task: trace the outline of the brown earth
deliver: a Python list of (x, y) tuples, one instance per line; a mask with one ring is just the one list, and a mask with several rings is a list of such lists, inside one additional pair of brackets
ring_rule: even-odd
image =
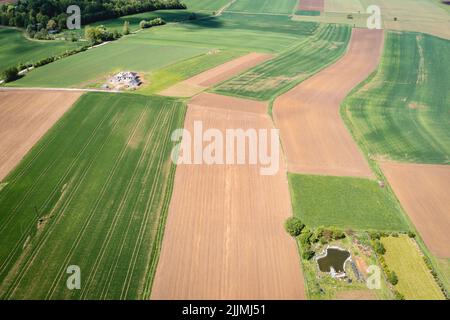
[(248, 54), (208, 70), (166, 89), (158, 94), (165, 96), (188, 97), (192, 96), (214, 85), (224, 81), (249, 69), (273, 57), (272, 55), (259, 53), (250, 53)]
[(0, 91), (0, 181), (5, 178), (10, 171), (15, 167), (33, 146), (73, 104), (83, 92), (45, 91), (22, 91)]
[(422, 237), (429, 249), (436, 255), (442, 258), (450, 258), (450, 192), (450, 166), (446, 165), (429, 165), (385, 162), (381, 162), (380, 165), (396, 195)]
[(313, 11), (318, 11), (323, 12), (325, 4), (324, 5), (325, 0), (299, 0), (298, 10)]
[(288, 171), (303, 173), (344, 176), (374, 177), (366, 160), (349, 132), (340, 116), (340, 105), (353, 88), (370, 75), (378, 65), (383, 45), (383, 30), (354, 29), (347, 53), (339, 61), (310, 78), (274, 101), (274, 119), (280, 131), (282, 141), (288, 164)]
[[(177, 165), (173, 194), (170, 206), (161, 253), (152, 290), (152, 299), (304, 299), (305, 295), (300, 260), (295, 242), (285, 231), (283, 225), (286, 218), (292, 215), (286, 172), (280, 160), (280, 170), (276, 175), (268, 176), (260, 175), (258, 165)], [(272, 123), (268, 115), (262, 112), (268, 108), (265, 103), (248, 101), (231, 97), (233, 104), (229, 110), (224, 107), (224, 102), (231, 98), (217, 95), (203, 94), (193, 100), (189, 106), (184, 126), (192, 133), (194, 121), (202, 121), (204, 129), (216, 128), (223, 132), (228, 128), (257, 129), (272, 129)], [(239, 107), (243, 110), (251, 110), (249, 113), (237, 111)]]

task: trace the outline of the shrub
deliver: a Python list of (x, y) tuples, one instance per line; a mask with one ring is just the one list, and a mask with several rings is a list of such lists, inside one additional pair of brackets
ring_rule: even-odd
[(152, 27), (166, 24), (166, 23), (163, 19), (159, 17), (149, 21), (143, 20), (141, 21), (139, 25), (141, 29), (150, 28)]
[(18, 72), (19, 72), (18, 68), (14, 66), (14, 67), (7, 68), (7, 69), (3, 71), (2, 76), (2, 77), (5, 82), (5, 83), (10, 82), (15, 80), (19, 78)]
[(286, 230), (291, 236), (296, 237), (296, 236), (300, 235), (301, 232), (305, 225), (301, 222), (301, 220), (296, 217), (289, 217), (285, 222), (285, 228)]
[(399, 292), (396, 290), (394, 290), (394, 296), (396, 300), (405, 300), (404, 294), (403, 296), (400, 292)]
[(314, 250), (313, 252), (309, 247), (309, 249), (303, 250), (302, 253), (302, 258), (306, 260), (309, 260), (313, 258), (315, 254)]
[(407, 231), (409, 232), (407, 233), (410, 238), (415, 238), (416, 236), (417, 235), (413, 232), (411, 231)]
[(308, 228), (306, 227), (305, 226), (298, 237), (298, 241), (299, 240), (302, 247), (305, 247), (310, 245), (310, 240), (313, 234), (311, 230)]
[(123, 34), (126, 35), (130, 34), (129, 22), (127, 21), (125, 21), (123, 27)]
[(373, 243), (373, 247), (376, 253), (380, 255), (384, 255), (386, 251), (386, 250), (382, 243), (378, 240), (374, 240)]
[(398, 278), (395, 272), (393, 271), (388, 271), (387, 274), (387, 278), (388, 282), (395, 286), (398, 282)]

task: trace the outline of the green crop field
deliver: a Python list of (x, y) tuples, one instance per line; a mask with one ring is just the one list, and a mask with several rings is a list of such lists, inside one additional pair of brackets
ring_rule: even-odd
[(440, 300), (444, 299), (444, 295), (436, 283), (432, 276), (416, 246), (408, 236), (400, 236), (394, 237), (382, 238), (382, 242), (386, 250), (384, 257), (388, 268), (396, 273), (398, 277), (398, 283), (395, 287), (400, 293), (404, 295), (406, 300), (420, 300), (424, 299), (435, 300)]
[(264, 13), (287, 14), (292, 14), (299, 0), (245, 0), (237, 0), (226, 10), (229, 11), (245, 12), (254, 13)]
[[(69, 298), (122, 299), (148, 298), (159, 252), (159, 248), (170, 198), (175, 168), (170, 159), (172, 144), (170, 137), (173, 130), (182, 126), (185, 110), (184, 104), (169, 98), (150, 97), (127, 94), (90, 93), (84, 95), (40, 141), (12, 173), (3, 181), (7, 183), (0, 192), (0, 235), (2, 242), (0, 249), (0, 299), (30, 298), (63, 299)], [(81, 271), (82, 286), (80, 290), (68, 290), (66, 286), (67, 275), (66, 270), (69, 265), (78, 265)]]
[(408, 230), (406, 222), (395, 200), (388, 190), (380, 188), (376, 181), (358, 178), (303, 175), (289, 173), (288, 177), (291, 191), (291, 198), (294, 214), (300, 218), (305, 224), (313, 227), (326, 226), (333, 226), (345, 229), (349, 228), (355, 230), (374, 230), (395, 231)]
[(15, 29), (7, 28), (0, 28), (0, 72), (9, 67), (16, 66), (20, 63), (35, 62), (41, 59), (54, 55), (60, 54), (68, 50), (76, 48), (78, 46), (82, 45), (82, 43), (75, 43), (67, 41), (57, 40), (46, 41), (34, 40), (30, 40), (24, 37), (23, 32)]
[[(135, 31), (139, 29), (139, 23), (143, 20), (151, 20), (159, 17), (169, 23), (172, 22), (177, 22), (187, 20), (191, 16), (194, 11), (190, 10), (160, 10), (154, 11), (141, 13), (137, 14), (124, 16), (114, 19), (106, 20), (90, 24), (92, 26), (99, 25), (103, 25), (110, 29), (116, 29), (120, 32), (122, 32), (123, 26), (125, 21), (129, 22), (131, 31)], [(197, 13), (197, 17), (200, 18), (207, 15), (200, 14), (202, 13)], [(84, 36), (84, 27), (82, 32)]]
[(232, 0), (183, 0), (182, 2), (186, 4), (187, 8), (187, 9), (192, 10), (199, 11), (203, 10), (212, 11), (217, 11), (229, 3)]
[(148, 84), (138, 91), (141, 94), (155, 94), (175, 84), (195, 75), (224, 63), (228, 61), (236, 58), (242, 55), (242, 52), (231, 51), (225, 50), (226, 51), (211, 52), (178, 62), (163, 68), (151, 72), (148, 76)]
[(391, 159), (403, 161), (450, 164), (450, 132), (449, 128), (450, 120), (450, 67), (450, 42), (439, 38), (423, 34), (390, 32), (387, 36), (383, 58), (378, 73), (347, 98), (343, 105), (344, 115), (356, 138), (374, 157)]
[(345, 51), (351, 34), (351, 30), (348, 26), (330, 25), (323, 25), (316, 30), (315, 34), (303, 40), (296, 45), (282, 53), (277, 57), (251, 69), (246, 72), (223, 83), (217, 87), (214, 91), (218, 93), (246, 97), (261, 100), (267, 100), (285, 91), (341, 57)]
[(303, 23), (290, 20), (287, 16), (248, 14), (237, 14), (224, 12), (221, 16), (211, 18), (168, 25), (163, 27), (153, 28), (145, 32), (141, 32), (136, 36), (140, 39), (163, 45), (172, 44), (200, 47), (251, 51), (272, 53), (281, 51), (291, 47), (297, 42), (314, 33), (319, 24), (312, 22)]
[(134, 34), (103, 46), (86, 51), (57, 61), (34, 70), (21, 79), (10, 84), (14, 86), (61, 87), (70, 87), (87, 86), (93, 82), (98, 82), (106, 79), (109, 74), (125, 70), (129, 70), (139, 72), (148, 72), (172, 63), (206, 52), (206, 49), (178, 46), (174, 44), (164, 45), (158, 45), (152, 44), (138, 38)]

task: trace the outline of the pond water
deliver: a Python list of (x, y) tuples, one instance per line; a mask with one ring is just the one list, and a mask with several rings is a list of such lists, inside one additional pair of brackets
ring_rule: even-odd
[(350, 254), (347, 250), (343, 250), (335, 248), (327, 248), (326, 255), (317, 259), (317, 262), (319, 266), (320, 271), (325, 272), (331, 272), (331, 266), (338, 273), (344, 272), (344, 265), (345, 261), (349, 258)]

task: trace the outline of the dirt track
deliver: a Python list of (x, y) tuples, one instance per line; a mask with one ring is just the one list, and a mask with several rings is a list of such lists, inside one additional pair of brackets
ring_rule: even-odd
[(162, 91), (160, 94), (165, 96), (186, 97), (192, 96), (214, 85), (226, 80), (247, 70), (273, 57), (269, 54), (253, 53), (248, 54), (208, 70), (168, 88)]
[(15, 167), (32, 147), (47, 131), (70, 107), (78, 98), (83, 93), (79, 92), (66, 92), (60, 91), (56, 92), (46, 91), (0, 91), (0, 181)]
[(368, 77), (378, 64), (383, 45), (383, 31), (378, 30), (354, 29), (352, 35), (348, 51), (339, 61), (310, 78), (274, 101), (274, 118), (277, 126), (280, 130), (281, 139), (288, 164), (288, 170), (292, 172), (344, 176), (373, 177), (372, 173), (366, 160), (349, 132), (340, 116), (340, 105), (344, 99), (354, 87)]
[[(295, 242), (288, 236), (283, 227), (284, 220), (292, 214), (285, 169), (281, 167), (277, 175), (269, 176), (260, 175), (257, 165), (178, 165), (176, 173), (174, 189), (169, 211), (160, 258), (152, 290), (152, 299), (305, 299), (300, 262)], [(202, 120), (204, 129), (217, 128), (223, 132), (228, 128), (264, 128), (268, 129), (272, 128), (271, 120), (265, 112), (267, 105), (259, 102), (250, 102), (240, 99), (208, 94), (202, 94), (194, 99), (189, 105), (184, 127), (192, 132), (193, 121)], [(225, 109), (225, 103), (232, 103), (235, 110)], [(238, 107), (248, 112), (235, 111)]]
[(381, 162), (380, 165), (389, 182), (402, 205), (430, 250), (439, 257), (446, 258), (450, 258), (450, 192), (450, 166), (440, 165), (430, 165), (399, 163), (385, 162)]

